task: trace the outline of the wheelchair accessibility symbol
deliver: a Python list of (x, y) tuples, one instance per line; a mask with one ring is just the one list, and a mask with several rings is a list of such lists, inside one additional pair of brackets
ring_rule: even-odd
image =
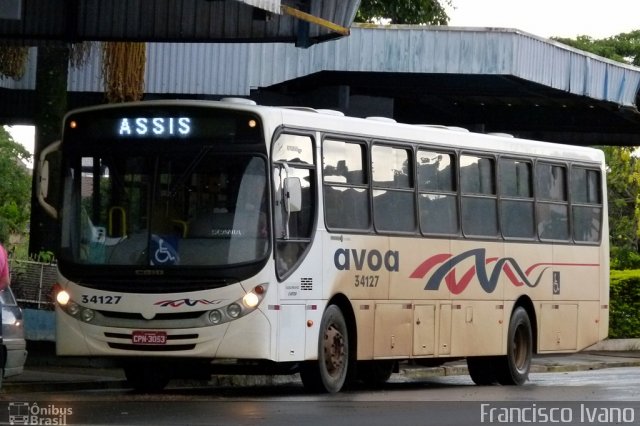
[(174, 265), (179, 263), (179, 256), (176, 249), (177, 241), (174, 242), (156, 235), (152, 235), (151, 250), (153, 254), (151, 261), (151, 265)]

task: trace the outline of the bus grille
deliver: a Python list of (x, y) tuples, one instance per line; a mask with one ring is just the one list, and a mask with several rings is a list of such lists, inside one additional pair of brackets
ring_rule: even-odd
[[(160, 313), (155, 315), (154, 320), (174, 320), (193, 319), (198, 318), (205, 312), (201, 311), (197, 311), (193, 312), (173, 313)], [(109, 318), (121, 319), (134, 320), (145, 320), (141, 313), (136, 313), (121, 312), (111, 311), (103, 311), (99, 311), (104, 317)]]
[(135, 351), (156, 352), (163, 352), (182, 351), (191, 350), (195, 348), (196, 344), (172, 345), (139, 345), (119, 343), (108, 343), (109, 347), (114, 349)]

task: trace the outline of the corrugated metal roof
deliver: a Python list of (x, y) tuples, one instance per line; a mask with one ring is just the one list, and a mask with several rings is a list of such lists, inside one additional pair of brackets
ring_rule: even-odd
[[(325, 71), (390, 73), (425, 74), (443, 74), (512, 76), (571, 94), (614, 103), (626, 107), (635, 107), (640, 86), (640, 69), (615, 62), (516, 30), (401, 26), (375, 28), (355, 26), (350, 37), (302, 49), (284, 43), (213, 43), (209, 44), (147, 43), (146, 92), (152, 94), (249, 96), (251, 89), (262, 88)], [(68, 89), (75, 92), (103, 92), (100, 49), (94, 47), (89, 63), (80, 69), (69, 71)], [(32, 48), (25, 76), (20, 80), (0, 79), (0, 87), (8, 89), (33, 89), (35, 85), (36, 48)]]
[(20, 79), (16, 80), (0, 75), (0, 88), (18, 90), (33, 90), (36, 85), (36, 74), (37, 52), (37, 48), (29, 48), (27, 63), (26, 63), (24, 75)]
[[(0, 39), (57, 40), (69, 41), (86, 40), (108, 40), (121, 39), (155, 41), (206, 42), (219, 41), (263, 41), (298, 42), (301, 36), (315, 42), (337, 37), (336, 33), (320, 25), (308, 25), (308, 34), (299, 34), (299, 20), (286, 14), (272, 13), (264, 10), (280, 9), (280, 4), (289, 6), (308, 5), (309, 11), (313, 16), (329, 21), (343, 27), (350, 27), (361, 0), (309, 0), (301, 3), (296, 0), (81, 0), (74, 1), (62, 0), (24, 0), (22, 20), (0, 20)], [(249, 4), (256, 4), (257, 9)]]
[[(251, 89), (262, 88), (323, 71), (430, 74), (491, 75), (512, 76), (572, 94), (615, 103), (624, 106), (636, 106), (636, 96), (640, 88), (640, 68), (621, 64), (516, 30), (401, 26), (373, 28), (355, 26), (350, 37), (313, 46), (308, 49), (298, 49), (290, 45), (276, 43), (204, 44), (148, 43), (147, 93), (230, 95), (248, 96)], [(84, 68), (70, 72), (69, 87), (71, 91), (92, 92), (101, 91), (99, 55), (93, 54), (93, 61)]]
[[(611, 61), (521, 31), (500, 29), (396, 26), (385, 27), (356, 26), (349, 37), (303, 49), (282, 43), (223, 43), (211, 44), (147, 43), (146, 98), (238, 96), (252, 96), (264, 103), (314, 106), (320, 108), (334, 108), (353, 115), (372, 112), (388, 114), (408, 123), (428, 122), (467, 127), (477, 130), (516, 133), (523, 137), (575, 144), (640, 144), (640, 114), (636, 108), (640, 98), (640, 69)], [(0, 105), (0, 115), (10, 121), (15, 117), (27, 122), (33, 115), (34, 96), (27, 90), (35, 88), (35, 49), (32, 49), (30, 65), (21, 81), (0, 80), (0, 95), (8, 100)], [(78, 70), (70, 70), (68, 79), (69, 99), (76, 105), (99, 102), (103, 99), (100, 49), (94, 46), (90, 62)]]
[(280, 0), (235, 0), (256, 7), (275, 13), (280, 13), (280, 7), (281, 3)]

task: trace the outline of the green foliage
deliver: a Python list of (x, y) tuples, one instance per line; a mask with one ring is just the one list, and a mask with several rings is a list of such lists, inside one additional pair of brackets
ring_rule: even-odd
[(30, 159), (30, 153), (21, 145), (15, 142), (4, 128), (0, 125), (0, 241), (7, 241), (10, 233), (19, 233), (24, 231), (30, 217), (31, 177), (30, 173), (22, 161)]
[(635, 147), (606, 146), (601, 148), (605, 154), (605, 158), (608, 169), (607, 177), (610, 239), (611, 269), (627, 269), (640, 268), (640, 257), (638, 253), (640, 246), (640, 159), (633, 154)]
[(634, 250), (622, 248), (617, 246), (611, 245), (610, 250), (610, 267), (614, 269), (621, 270), (627, 270), (640, 268), (640, 253)]
[(10, 245), (9, 249), (11, 252), (11, 257), (16, 260), (31, 260), (29, 256), (28, 249), (28, 242), (29, 240), (28, 235), (19, 242), (15, 244)]
[(584, 51), (590, 52), (603, 57), (611, 59), (616, 61), (640, 66), (640, 30), (636, 30), (629, 33), (623, 33), (604, 39), (595, 39), (586, 35), (579, 36), (575, 39), (561, 38), (553, 38), (555, 40)]
[(37, 253), (37, 254), (29, 256), (30, 260), (43, 263), (48, 263), (50, 264), (55, 262), (55, 256), (53, 252), (49, 251), (41, 251)]
[(609, 329), (609, 338), (640, 338), (640, 270), (636, 270), (616, 271), (612, 270), (610, 278), (610, 306)]
[(449, 18), (443, 5), (446, 4), (451, 6), (451, 0), (362, 0), (361, 4), (356, 16), (356, 22), (374, 22), (382, 20), (389, 21), (390, 24), (417, 24), (440, 25), (447, 25)]

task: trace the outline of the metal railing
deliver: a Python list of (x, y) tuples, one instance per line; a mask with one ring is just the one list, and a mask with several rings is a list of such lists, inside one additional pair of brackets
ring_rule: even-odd
[(22, 260), (10, 259), (11, 288), (19, 305), (24, 308), (28, 308), (46, 310), (54, 310), (52, 294), (52, 287), (57, 279), (57, 266), (56, 264)]

